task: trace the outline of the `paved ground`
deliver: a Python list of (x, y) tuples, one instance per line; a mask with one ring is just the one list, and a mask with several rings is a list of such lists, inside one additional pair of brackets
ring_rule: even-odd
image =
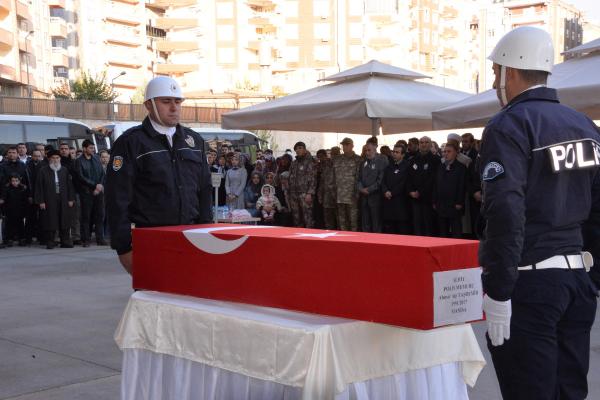
[[(23, 400), (114, 400), (119, 398), (121, 353), (113, 341), (113, 334), (131, 291), (129, 278), (118, 265), (114, 253), (104, 247), (47, 250), (39, 248), (14, 248), (0, 250), (0, 399)], [(600, 399), (600, 311), (593, 332), (590, 374), (591, 388), (589, 399)], [(475, 388), (470, 391), (471, 400), (501, 400), (491, 363), (489, 363), (480, 376)], [(489, 357), (483, 341), (484, 325), (476, 324), (475, 330), (484, 354)]]

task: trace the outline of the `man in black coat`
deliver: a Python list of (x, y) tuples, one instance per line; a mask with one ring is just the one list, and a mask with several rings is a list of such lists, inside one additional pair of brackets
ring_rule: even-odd
[(61, 164), (63, 168), (66, 168), (70, 175), (75, 191), (75, 200), (72, 214), (73, 214), (70, 230), (71, 238), (75, 245), (81, 244), (80, 220), (81, 214), (81, 205), (78, 193), (80, 187), (78, 175), (75, 166), (75, 159), (71, 153), (71, 148), (68, 143), (64, 142), (59, 145), (59, 151), (61, 159)]
[(46, 243), (47, 248), (51, 249), (55, 247), (54, 237), (58, 229), (61, 242), (61, 247), (65, 248), (69, 248), (73, 247), (70, 237), (70, 228), (75, 195), (75, 191), (72, 182), (71, 177), (66, 168), (62, 167), (60, 161), (60, 154), (56, 151), (49, 151), (48, 165), (41, 168), (37, 176), (34, 202), (40, 207), (40, 221)]
[(80, 198), (81, 206), (80, 226), (82, 246), (88, 248), (91, 235), (90, 231), (90, 227), (93, 223), (95, 230), (95, 237), (98, 245), (107, 245), (104, 239), (103, 219), (104, 217), (104, 197), (103, 197), (105, 173), (101, 163), (95, 152), (95, 146), (92, 141), (85, 139), (82, 144), (83, 154), (75, 160), (75, 168), (79, 183), (78, 193)]
[[(25, 226), (25, 244), (31, 244), (34, 236), (39, 240), (41, 239), (39, 232), (39, 222), (38, 220), (39, 208), (32, 200), (28, 205)], [(27, 178), (30, 184), (30, 198), (33, 199), (35, 194), (35, 187), (38, 173), (42, 166), (42, 153), (38, 150), (34, 150), (29, 161), (27, 162), (26, 167)]]
[(434, 217), (435, 213), (432, 207), (432, 195), (436, 173), (441, 163), (440, 158), (431, 152), (431, 139), (425, 135), (419, 141), (419, 154), (410, 161), (409, 170), (409, 181), (408, 185), (409, 195), (411, 197), (413, 216), (413, 230), (414, 234), (424, 236), (433, 236), (433, 231)]
[(449, 141), (444, 148), (444, 162), (437, 171), (433, 197), (433, 204), (438, 216), (440, 236), (445, 237), (462, 238), (462, 223), (461, 219), (465, 208), (465, 191), (466, 167), (457, 160), (457, 156), (459, 149), (457, 144)]
[(410, 234), (411, 230), (410, 215), (409, 208), (410, 206), (407, 187), (409, 168), (409, 162), (404, 159), (406, 148), (400, 144), (396, 144), (392, 152), (392, 156), (393, 162), (389, 164), (384, 173), (384, 177), (382, 182), (383, 202), (383, 210), (384, 232), (389, 233), (406, 234)]

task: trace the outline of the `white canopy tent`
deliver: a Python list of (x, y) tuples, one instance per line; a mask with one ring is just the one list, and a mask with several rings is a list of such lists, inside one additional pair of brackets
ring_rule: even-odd
[(383, 134), (389, 134), (432, 130), (432, 111), (456, 102), (468, 96), (466, 93), (416, 81), (428, 77), (419, 73), (395, 67), (373, 60), (367, 63), (323, 79), (332, 83), (314, 88), (232, 112), (223, 115), (222, 127), (228, 129), (265, 129), (289, 131), (340, 132), (347, 133), (378, 134), (381, 126)]
[[(548, 86), (558, 90), (559, 99), (562, 103), (587, 114), (591, 119), (600, 119), (600, 67), (600, 38), (572, 49), (564, 53), (575, 57), (555, 66), (548, 80)], [(470, 97), (451, 105), (433, 112), (433, 123), (434, 129), (446, 129), (476, 127), (485, 126), (488, 120), (501, 109), (495, 90), (492, 89)]]

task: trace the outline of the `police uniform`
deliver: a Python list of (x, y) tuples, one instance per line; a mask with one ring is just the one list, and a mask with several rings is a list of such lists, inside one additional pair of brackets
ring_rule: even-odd
[(106, 198), (111, 239), (111, 246), (119, 255), (131, 251), (131, 222), (138, 227), (164, 226), (211, 222), (211, 178), (204, 151), (204, 142), (199, 134), (178, 124), (170, 145), (167, 137), (154, 130), (148, 116), (142, 124), (128, 130), (115, 141), (107, 170), (106, 191)]
[(590, 330), (595, 317), (597, 288), (589, 277), (593, 276), (599, 286), (598, 267), (594, 267), (588, 276), (584, 267), (585, 259), (582, 250), (591, 250), (597, 265), (600, 260), (600, 147), (600, 135), (596, 126), (585, 116), (559, 103), (555, 89), (536, 87), (519, 94), (498, 114), (487, 125), (483, 134), (480, 162), (483, 195), (482, 216), (486, 224), (479, 252), (480, 263), (483, 267), (483, 287), (488, 297), (501, 302), (511, 300), (510, 339), (498, 346), (492, 346), (488, 336), (488, 343), (504, 399), (584, 399), (587, 394), (586, 376), (589, 362)]

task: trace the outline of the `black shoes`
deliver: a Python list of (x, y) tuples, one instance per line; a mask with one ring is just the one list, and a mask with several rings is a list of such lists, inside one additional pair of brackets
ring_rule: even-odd
[(106, 241), (102, 239), (103, 240), (98, 240), (97, 243), (98, 246), (108, 246), (108, 245), (107, 241)]

